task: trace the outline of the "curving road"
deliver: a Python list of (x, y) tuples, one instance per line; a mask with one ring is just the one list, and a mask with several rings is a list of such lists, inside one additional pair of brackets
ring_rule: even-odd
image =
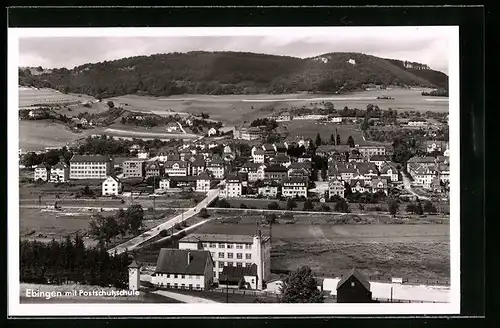
[(430, 200), (430, 198), (428, 197), (417, 194), (411, 187), (411, 181), (410, 179), (405, 172), (401, 171), (402, 175), (403, 182), (405, 190), (407, 191), (414, 196), (415, 196), (422, 200)]
[(170, 229), (177, 223), (182, 222), (195, 215), (199, 213), (201, 209), (206, 207), (214, 200), (218, 197), (219, 193), (219, 189), (212, 189), (207, 193), (207, 197), (200, 202), (194, 207), (189, 209), (181, 214), (145, 232), (140, 235), (133, 238), (128, 241), (121, 244), (107, 251), (112, 255), (116, 252), (118, 254), (135, 249), (136, 247), (158, 235), (162, 230)]

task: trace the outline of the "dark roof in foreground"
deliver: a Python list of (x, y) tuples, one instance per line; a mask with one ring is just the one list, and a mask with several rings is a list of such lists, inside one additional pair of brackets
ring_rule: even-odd
[(249, 267), (244, 267), (224, 266), (224, 267), (219, 279), (219, 280), (224, 282), (226, 281), (239, 282), (239, 280), (245, 276), (256, 276), (257, 274), (257, 264), (253, 264)]
[(111, 158), (107, 156), (101, 155), (74, 155), (70, 160), (70, 162), (107, 162), (111, 161)]
[(199, 242), (197, 241), (206, 242), (226, 242), (247, 243), (253, 243), (253, 236), (249, 235), (239, 235), (217, 234), (203, 234), (195, 233), (185, 237), (178, 241), (181, 242)]
[(357, 269), (353, 268), (339, 281), (337, 285), (337, 289), (338, 289), (352, 276), (353, 276), (368, 290), (370, 290), (370, 282), (366, 279), (364, 275), (360, 273)]
[[(210, 260), (210, 254), (208, 251), (200, 250), (183, 250), (179, 249), (161, 248), (158, 258), (155, 272), (160, 273), (204, 275), (205, 269), (209, 258)], [(188, 252), (191, 256), (191, 260), (188, 265)]]

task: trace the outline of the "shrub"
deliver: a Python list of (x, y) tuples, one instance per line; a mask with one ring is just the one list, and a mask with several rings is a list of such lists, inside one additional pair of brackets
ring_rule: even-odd
[(268, 209), (271, 210), (279, 210), (279, 208), (280, 208), (278, 203), (277, 202), (273, 202), (268, 204)]
[(208, 218), (209, 216), (208, 212), (206, 208), (202, 208), (199, 213), (199, 216), (203, 218)]
[(248, 207), (246, 204), (242, 203), (241, 202), (239, 208), (243, 209), (247, 209)]
[(164, 229), (160, 231), (159, 236), (163, 238), (168, 236), (169, 235), (167, 230), (165, 229)]
[(330, 206), (326, 205), (322, 205), (321, 209), (323, 210), (321, 211), (328, 212), (331, 210)]
[(174, 226), (174, 229), (178, 230), (182, 230), (182, 228), (180, 224), (178, 223), (177, 222)]

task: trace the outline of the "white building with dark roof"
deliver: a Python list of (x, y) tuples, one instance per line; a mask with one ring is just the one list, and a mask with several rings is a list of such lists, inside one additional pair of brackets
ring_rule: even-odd
[(158, 256), (155, 272), (152, 274), (151, 283), (161, 287), (181, 289), (193, 289), (198, 290), (209, 289), (213, 283), (214, 265), (210, 252), (196, 248), (192, 249), (176, 249), (162, 248)]
[(43, 181), (48, 181), (50, 176), (50, 173), (51, 169), (49, 165), (45, 163), (42, 163), (35, 167), (34, 174), (34, 181), (42, 180)]
[(98, 179), (100, 180), (105, 179), (112, 174), (113, 170), (113, 161), (111, 157), (100, 155), (74, 155), (70, 160), (70, 179)]
[(59, 183), (63, 183), (68, 181), (69, 179), (69, 166), (65, 163), (60, 161), (55, 165), (51, 167), (50, 172), (50, 182)]
[(285, 178), (282, 182), (282, 195), (285, 197), (302, 197), (302, 196), (307, 198), (307, 186), (308, 184), (307, 179), (303, 178)]
[(257, 274), (256, 289), (262, 289), (263, 283), (269, 279), (271, 275), (271, 241), (269, 236), (262, 236), (259, 231), (254, 235), (201, 234), (195, 233), (179, 240), (179, 249), (190, 250), (195, 250), (202, 249), (210, 252), (214, 263), (214, 280), (218, 282), (221, 274), (225, 266), (240, 267), (250, 267), (253, 265), (257, 265)]
[(114, 195), (115, 196), (121, 193), (122, 189), (122, 185), (121, 180), (114, 176), (109, 176), (103, 181), (102, 186), (102, 195), (105, 196), (110, 196)]

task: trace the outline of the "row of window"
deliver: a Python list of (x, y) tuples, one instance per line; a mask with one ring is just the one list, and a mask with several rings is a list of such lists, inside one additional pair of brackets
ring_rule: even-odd
[(175, 274), (170, 274), (160, 273), (156, 273), (156, 276), (160, 276), (162, 277), (166, 276), (166, 278), (171, 278), (172, 275), (172, 278), (179, 278), (180, 276), (180, 279), (197, 279), (197, 280), (201, 279), (201, 276), (197, 275), (187, 275), (181, 274), (183, 275)]
[[(174, 283), (172, 286), (170, 283), (167, 283), (166, 286), (168, 288), (174, 287), (175, 288), (179, 288), (179, 284), (178, 283)], [(180, 289), (186, 289), (186, 285), (185, 284), (181, 284), (180, 287)], [(196, 284), (196, 287), (194, 287), (198, 290), (202, 289), (201, 288), (200, 284)], [(188, 289), (193, 289), (193, 284), (189, 284), (188, 287)], [(159, 283), (156, 285), (163, 287), (164, 285), (163, 283)]]
[(236, 265), (236, 267), (249, 267), (254, 263), (248, 262), (221, 262), (223, 261), (218, 262), (218, 268), (222, 268), (225, 266), (234, 266), (235, 263)]
[[(225, 258), (225, 253), (223, 252), (219, 252), (218, 254), (218, 258)], [(236, 258), (239, 259), (243, 259), (243, 254), (241, 253), (236, 253)], [(250, 253), (246, 253), (244, 258), (249, 260), (251, 259), (251, 255)], [(232, 259), (234, 254), (232, 253), (227, 253), (227, 258)], [(214, 251), (213, 253), (212, 251), (212, 257), (216, 256), (215, 255)]]
[(225, 248), (232, 249), (234, 245), (236, 249), (252, 249), (252, 244), (247, 244), (249, 243), (243, 244), (239, 243), (235, 244), (229, 243), (202, 243), (203, 247), (206, 248), (210, 247), (211, 248)]
[(104, 170), (88, 171), (89, 170), (71, 170), (71, 174), (104, 174), (107, 172)]

